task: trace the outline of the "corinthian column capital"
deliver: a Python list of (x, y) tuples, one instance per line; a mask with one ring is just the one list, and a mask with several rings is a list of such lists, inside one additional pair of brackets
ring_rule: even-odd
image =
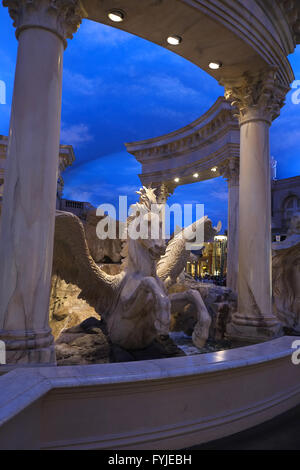
[(236, 158), (231, 158), (227, 160), (221, 165), (219, 166), (219, 170), (222, 175), (227, 181), (229, 186), (238, 186), (239, 184), (239, 171), (240, 163), (239, 158), (234, 157)]
[(173, 194), (174, 188), (172, 188), (165, 183), (163, 182), (161, 183), (154, 183), (150, 185), (152, 187), (156, 189), (156, 193), (157, 199), (159, 204), (165, 204), (170, 195)]
[(270, 124), (275, 119), (279, 116), (281, 109), (285, 103), (285, 98), (289, 88), (282, 85), (277, 79), (276, 68), (270, 68), (255, 74), (246, 73), (238, 83), (233, 81), (225, 81), (220, 83), (225, 86), (225, 98), (231, 102), (238, 110), (238, 117), (241, 124), (251, 121), (259, 120), (266, 121)]
[(80, 0), (3, 0), (3, 6), (8, 7), (9, 13), (14, 22), (16, 29), (16, 34), (17, 38), (24, 29), (33, 28), (41, 28), (52, 32), (60, 37), (66, 45), (66, 39), (72, 39), (74, 34), (79, 27), (83, 18), (86, 14)]

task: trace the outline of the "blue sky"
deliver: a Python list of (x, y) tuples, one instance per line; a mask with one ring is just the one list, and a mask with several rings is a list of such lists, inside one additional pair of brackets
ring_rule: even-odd
[[(173, 53), (137, 37), (110, 27), (84, 20), (79, 31), (69, 43), (64, 58), (64, 71), (61, 143), (73, 144), (76, 161), (65, 173), (65, 197), (78, 200), (88, 201), (96, 205), (103, 203), (117, 203), (118, 195), (128, 195), (129, 204), (136, 201), (135, 191), (141, 186), (138, 176), (140, 165), (125, 151), (124, 143), (154, 137), (177, 129), (196, 119), (207, 110), (224, 91), (213, 78), (192, 64)], [(291, 93), (287, 96), (287, 103), (280, 116), (273, 124), (271, 131), (271, 153), (278, 162), (278, 178), (284, 178), (300, 174), (300, 105), (292, 104)], [(227, 226), (227, 183), (221, 178), (177, 188), (169, 203), (191, 203), (197, 202), (205, 204), (205, 213), (216, 223), (221, 219), (224, 230)], [(6, 9), (0, 6), (0, 79), (7, 84), (7, 105), (0, 105), (0, 134), (8, 135), (10, 109), (17, 49), (13, 26)], [(290, 58), (296, 79), (300, 79), (300, 46)]]

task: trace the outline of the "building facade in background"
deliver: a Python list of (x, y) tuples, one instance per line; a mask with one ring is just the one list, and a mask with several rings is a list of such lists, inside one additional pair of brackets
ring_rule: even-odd
[(300, 212), (300, 174), (299, 176), (278, 180), (274, 180), (272, 183), (272, 230), (273, 240), (277, 239), (277, 240), (285, 238), (290, 224), (291, 218), (296, 212)]
[(228, 240), (226, 235), (219, 235), (214, 238), (214, 241), (205, 243), (203, 249), (193, 255), (186, 265), (186, 272), (196, 279), (218, 280), (220, 284), (224, 284), (227, 272), (227, 242)]
[[(82, 219), (85, 219), (87, 211), (93, 207), (89, 202), (74, 201), (63, 199), (64, 181), (62, 174), (66, 169), (72, 165), (75, 160), (75, 154), (72, 145), (60, 145), (58, 174), (57, 183), (57, 190), (56, 209), (73, 213)], [(0, 216), (1, 214), (2, 200), (5, 177), (6, 158), (8, 145), (8, 137), (6, 136), (0, 135)]]

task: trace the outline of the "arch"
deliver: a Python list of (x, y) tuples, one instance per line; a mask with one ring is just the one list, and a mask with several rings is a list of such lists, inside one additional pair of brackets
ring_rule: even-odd
[(290, 195), (284, 199), (282, 206), (283, 214), (283, 220), (285, 227), (289, 227), (290, 223), (292, 217), (295, 213), (300, 211), (300, 198), (296, 195)]

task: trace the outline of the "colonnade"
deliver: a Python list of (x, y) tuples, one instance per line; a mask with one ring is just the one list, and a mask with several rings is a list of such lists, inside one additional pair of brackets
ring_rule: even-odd
[[(19, 41), (9, 136), (8, 162), (3, 201), (0, 243), (0, 339), (6, 343), (8, 363), (55, 364), (53, 339), (48, 322), (48, 313), (52, 260), (60, 131), (63, 55), (67, 39), (72, 38), (85, 14), (80, 2), (76, 0), (54, 2), (50, 0), (33, 1), (27, 0), (5, 0), (3, 5), (8, 7), (16, 28), (16, 34)], [(273, 68), (264, 70), (256, 76), (245, 76), (238, 85), (225, 82), (226, 96), (238, 108), (241, 134), (240, 167), (239, 222), (237, 216), (237, 197), (238, 191), (236, 162), (232, 162), (226, 171), (229, 184), (229, 255), (230, 285), (234, 288), (237, 277), (238, 282), (238, 310), (227, 332), (233, 337), (249, 340), (263, 340), (280, 335), (280, 325), (272, 314), (271, 287), (271, 201), (269, 151), (269, 130), (272, 120), (277, 117), (287, 91), (278, 84)], [(232, 236), (235, 232), (239, 241), (238, 275), (236, 271), (237, 239)]]

